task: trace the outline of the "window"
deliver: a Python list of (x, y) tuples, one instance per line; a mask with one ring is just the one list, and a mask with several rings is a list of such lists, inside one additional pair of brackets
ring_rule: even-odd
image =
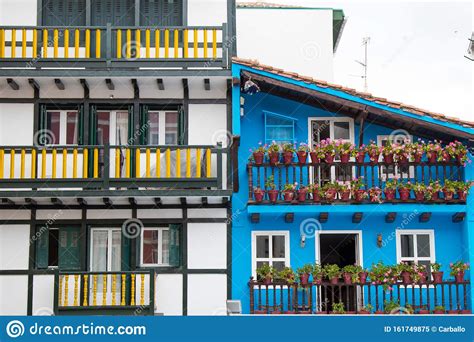
[(281, 270), (285, 267), (290, 265), (289, 248), (289, 231), (263, 231), (261, 232), (252, 232), (252, 272), (254, 277), (256, 277), (256, 269), (264, 264), (268, 264), (274, 267), (278, 270)]
[(141, 236), (141, 252), (140, 254), (141, 266), (179, 266), (179, 225), (171, 225), (168, 227), (163, 227), (143, 228)]
[(148, 145), (174, 145), (178, 144), (178, 112), (160, 111), (149, 111), (148, 114), (148, 138), (147, 136)]
[[(388, 176), (388, 179), (392, 179), (396, 176), (401, 177), (405, 176), (406, 177), (414, 178), (414, 166), (402, 166), (394, 164), (386, 166), (385, 165), (381, 166), (381, 176), (383, 181), (386, 181)], [(389, 140), (390, 136), (388, 135), (377, 135), (377, 145), (384, 146)], [(380, 161), (383, 161), (383, 157), (382, 154), (379, 158)], [(413, 141), (413, 137), (409, 138)]]
[(293, 143), (295, 140), (295, 124), (297, 119), (290, 117), (282, 115), (269, 112), (264, 112), (265, 128), (265, 143), (269, 144), (273, 141), (276, 141), (278, 143)]
[(396, 230), (397, 240), (397, 263), (404, 262), (426, 265), (429, 275), (431, 274), (430, 263), (435, 263), (434, 230)]
[(42, 115), (40, 130), (44, 130), (48, 131), (40, 136), (43, 141), (37, 141), (41, 144), (54, 145), (77, 145), (79, 142), (79, 125), (80, 127), (79, 118), (80, 116), (77, 110), (47, 110)]
[(50, 228), (43, 226), (37, 228), (36, 235), (36, 267), (39, 269), (57, 267), (61, 270), (77, 270), (81, 268), (80, 255), (80, 227), (70, 227)]

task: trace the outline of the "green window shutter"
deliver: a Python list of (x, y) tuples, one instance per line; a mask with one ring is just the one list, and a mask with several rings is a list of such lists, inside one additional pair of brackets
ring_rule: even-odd
[(80, 227), (61, 227), (59, 230), (58, 255), (58, 264), (60, 270), (80, 270), (81, 268), (80, 252), (81, 248)]
[(84, 107), (82, 104), (78, 106), (78, 145), (84, 145)]
[(97, 109), (96, 105), (91, 105), (90, 107), (89, 128), (89, 144), (94, 146), (97, 142)]
[(169, 233), (170, 231), (169, 238), (169, 262), (171, 266), (176, 266), (174, 267), (180, 266), (180, 260), (181, 262), (180, 253), (180, 235), (181, 225), (177, 224), (171, 224), (169, 227)]
[(149, 109), (147, 105), (142, 105), (140, 109), (140, 144), (143, 145), (147, 145), (148, 143), (148, 134), (149, 130), (148, 121), (148, 113)]
[(178, 110), (178, 145), (185, 145), (185, 126), (186, 128), (185, 121), (185, 114), (184, 107), (181, 106)]
[(36, 232), (38, 237), (36, 241), (36, 268), (43, 269), (48, 267), (49, 247), (49, 230), (47, 226), (41, 226), (43, 227), (38, 227)]

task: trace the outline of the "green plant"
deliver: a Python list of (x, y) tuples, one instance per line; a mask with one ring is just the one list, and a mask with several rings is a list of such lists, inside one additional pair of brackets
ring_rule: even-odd
[(390, 190), (396, 190), (398, 186), (398, 179), (396, 178), (391, 179), (393, 180), (389, 180), (385, 182), (385, 189)]
[(249, 149), (250, 153), (265, 153), (267, 150), (267, 145), (262, 145), (262, 142), (259, 142), (258, 144), (259, 146), (253, 149)]
[(434, 142), (429, 142), (429, 143), (425, 145), (425, 151), (427, 154), (428, 158), (429, 158), (434, 155), (436, 156), (436, 160), (438, 161), (442, 161), (443, 159), (443, 148), (440, 142), (439, 142), (435, 140)]
[(319, 280), (323, 280), (322, 279), (324, 275), (323, 267), (320, 264), (316, 263), (313, 266), (312, 273), (313, 281)]
[(452, 184), (455, 190), (456, 191), (463, 192), (467, 194), (472, 186), (472, 182), (468, 181), (469, 182), (459, 181), (454, 181), (453, 184)]
[(313, 271), (313, 266), (310, 264), (306, 264), (298, 268), (297, 269), (296, 271), (299, 276), (303, 275), (304, 274), (311, 274)]
[(297, 150), (299, 152), (309, 152), (310, 148), (309, 148), (308, 144), (304, 143), (300, 143)]
[(335, 148), (337, 153), (342, 154), (347, 154), (352, 155), (353, 152), (355, 148), (355, 145), (350, 142), (340, 139), (335, 142)]
[(262, 265), (256, 269), (257, 279), (258, 280), (272, 279), (275, 273), (275, 269), (271, 266), (268, 264), (264, 264)]
[(277, 187), (276, 186), (274, 182), (274, 177), (275, 176), (271, 175), (266, 179), (265, 184), (265, 188), (272, 190), (273, 190)]
[(323, 159), (325, 156), (325, 151), (324, 147), (323, 147), (319, 144), (318, 144), (314, 146), (311, 151), (312, 153), (316, 154), (316, 157), (320, 159)]
[(414, 192), (424, 192), (428, 189), (427, 188), (425, 184), (420, 182), (417, 182), (413, 184), (411, 188), (412, 188)]
[(398, 187), (397, 185), (398, 190), (411, 190), (413, 186), (411, 182), (409, 181), (405, 183), (400, 182), (399, 184), (398, 182)]
[(366, 304), (368, 305), (363, 306), (360, 311), (372, 312), (373, 308), (374, 307), (370, 304)]
[(446, 153), (453, 159), (456, 158), (463, 164), (465, 164), (468, 160), (467, 151), (468, 153), (467, 147), (462, 143), (458, 141), (454, 141), (445, 146), (444, 151)]
[(395, 313), (400, 310), (400, 305), (398, 301), (390, 300), (385, 300), (384, 303), (384, 312), (388, 314), (393, 313)]
[(443, 189), (443, 191), (450, 192), (455, 192), (457, 188), (456, 181), (446, 180)]
[(297, 183), (293, 183), (295, 184), (285, 184), (283, 188), (283, 190), (284, 192), (295, 191), (297, 186)]
[(441, 268), (442, 265), (439, 263), (435, 262), (430, 264), (430, 269), (431, 267), (432, 272), (439, 272)]
[(377, 264), (373, 264), (369, 272), (369, 277), (373, 284), (383, 285), (384, 290), (391, 289), (390, 284), (394, 283), (397, 279), (399, 274), (397, 266), (394, 267), (386, 265), (380, 260)]
[(294, 153), (296, 151), (295, 146), (294, 144), (290, 143), (284, 143), (282, 146), (283, 153), (284, 152), (289, 152)]
[(362, 189), (365, 185), (363, 178), (364, 177), (360, 177), (358, 178), (354, 178), (350, 183), (351, 189), (354, 191)]
[(414, 160), (414, 156), (416, 155), (421, 156), (425, 151), (425, 143), (420, 139), (417, 140), (419, 141), (412, 143), (410, 143), (405, 146), (407, 148), (406, 149), (412, 157), (412, 160)]
[(295, 273), (291, 267), (286, 267), (281, 270), (282, 271), (276, 272), (276, 279), (283, 280), (287, 282), (289, 284), (293, 284), (295, 281)]
[(363, 268), (359, 265), (347, 265), (343, 267), (342, 270), (343, 273), (347, 273), (351, 275), (351, 279), (353, 283), (357, 283), (359, 280), (359, 273), (363, 271)]
[(450, 263), (450, 267), (451, 271), (450, 274), (451, 276), (455, 276), (460, 273), (470, 269), (470, 265), (469, 263), (465, 263), (462, 261), (458, 261), (454, 263)]
[(382, 151), (383, 147), (377, 145), (377, 143), (371, 140), (367, 146), (365, 148), (366, 152), (370, 155), (379, 155)]
[(323, 150), (325, 155), (328, 154), (334, 156), (335, 156), (336, 152), (336, 146), (335, 142), (331, 141), (331, 139), (327, 138), (329, 139), (322, 140), (319, 145), (322, 150)]
[(445, 307), (441, 305), (438, 305), (434, 307), (434, 310), (437, 311), (445, 311)]
[(338, 314), (344, 314), (346, 313), (344, 304), (343, 302), (339, 302), (337, 303), (333, 303), (332, 308), (333, 313)]
[(426, 188), (426, 197), (427, 199), (431, 199), (433, 196), (435, 194), (441, 191), (442, 189), (442, 187), (439, 181), (430, 181), (429, 185)]
[(272, 141), (272, 142), (268, 147), (267, 152), (270, 153), (279, 153), (281, 149), (280, 145), (278, 144), (274, 141)]
[(340, 267), (336, 264), (327, 264), (323, 267), (323, 271), (325, 275), (328, 279), (339, 278), (340, 278), (341, 274), (341, 272)]
[(396, 149), (398, 145), (397, 143), (394, 143), (389, 140), (391, 139), (388, 139), (385, 143), (382, 148), (382, 153), (383, 155), (387, 155), (394, 154)]

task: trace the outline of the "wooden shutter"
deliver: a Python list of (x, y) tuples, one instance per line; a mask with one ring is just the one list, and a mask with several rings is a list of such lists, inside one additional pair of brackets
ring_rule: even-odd
[(170, 231), (169, 238), (169, 262), (171, 266), (175, 266), (176, 267), (180, 266), (181, 257), (180, 256), (180, 235), (181, 225), (179, 224), (171, 224), (169, 227), (169, 233)]
[(178, 145), (184, 145), (186, 144), (185, 137), (185, 130), (186, 124), (185, 119), (186, 121), (185, 115), (185, 111), (183, 106), (180, 106), (178, 110)]
[(60, 270), (80, 270), (81, 268), (80, 252), (81, 248), (80, 227), (61, 227), (59, 230), (58, 253), (58, 265)]
[(140, 135), (140, 144), (143, 145), (147, 145), (148, 143), (148, 134), (149, 130), (148, 123), (148, 113), (149, 109), (147, 105), (142, 105), (140, 109), (140, 130), (141, 134)]
[(84, 107), (81, 103), (78, 107), (78, 145), (84, 145)]
[(38, 227), (36, 232), (38, 237), (36, 241), (36, 268), (43, 269), (48, 267), (49, 247), (49, 230), (47, 226), (42, 227)]

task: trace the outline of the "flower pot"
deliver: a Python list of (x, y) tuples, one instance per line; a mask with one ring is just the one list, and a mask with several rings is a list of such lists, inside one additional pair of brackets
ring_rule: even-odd
[(350, 154), (348, 153), (343, 153), (345, 154), (340, 154), (340, 159), (341, 163), (348, 163), (350, 158)]
[(454, 193), (451, 191), (449, 191), (443, 190), (444, 197), (445, 201), (451, 201), (453, 199)]
[(472, 311), (470, 310), (461, 310), (460, 309), (459, 314), (470, 314), (468, 315), (472, 314)]
[(267, 314), (267, 311), (265, 310), (254, 310), (254, 314), (261, 315)]
[(360, 314), (364, 315), (368, 315), (371, 313), (369, 311), (365, 310), (361, 310), (357, 313)]
[(316, 191), (312, 193), (312, 196), (313, 202), (318, 203), (321, 201), (320, 195), (319, 191)]
[(434, 201), (439, 200), (439, 193), (437, 190), (436, 192), (432, 192), (431, 195), (431, 200)]
[(254, 152), (253, 155), (255, 165), (261, 165), (263, 164), (264, 154), (263, 152)]
[(425, 197), (425, 193), (422, 191), (416, 191), (415, 194), (415, 199), (418, 201), (424, 201)]
[(412, 284), (412, 278), (410, 273), (406, 271), (402, 271), (404, 272), (401, 272), (402, 282), (405, 284)]
[(413, 155), (413, 161), (416, 163), (421, 163), (422, 157), (423, 157), (423, 153), (417, 153)]
[(446, 162), (451, 162), (453, 159), (449, 153), (445, 152), (442, 153), (443, 161)]
[(311, 314), (311, 311), (310, 310), (302, 310), (297, 313), (307, 315)]
[(351, 285), (352, 283), (352, 275), (349, 273), (344, 273), (343, 276), (344, 283), (347, 285)]
[(357, 313), (354, 311), (346, 311), (346, 313), (344, 314), (350, 315), (354, 315)]
[(341, 201), (349, 201), (351, 192), (349, 191), (351, 190), (345, 190), (341, 192), (339, 192), (339, 194)]
[(428, 163), (433, 164), (437, 163), (437, 156), (438, 158), (437, 154), (433, 153), (428, 153), (427, 155), (428, 159)]
[(375, 314), (380, 315), (386, 314), (384, 313), (386, 312), (379, 310), (375, 311)]
[(295, 191), (288, 191), (284, 191), (283, 196), (284, 194), (284, 201), (287, 202), (292, 202), (294, 198), (295, 193), (294, 192)]
[(320, 163), (320, 159), (317, 154), (316, 152), (310, 152), (310, 155), (311, 163), (314, 164)]
[(313, 284), (316, 285), (321, 285), (322, 281), (321, 279), (314, 279), (314, 276), (313, 278)]
[(436, 314), (445, 314), (445, 311), (443, 310), (434, 310), (433, 313)]
[(433, 282), (433, 283), (437, 284), (442, 282), (443, 280), (443, 272), (441, 271), (437, 271), (439, 272), (432, 272)]
[(360, 164), (364, 163), (365, 157), (365, 152), (359, 152), (356, 156), (356, 162)]
[(430, 314), (430, 311), (425, 309), (420, 309), (419, 311), (418, 309), (418, 314), (427, 315), (425, 314)]
[(268, 196), (271, 203), (276, 203), (277, 199), (278, 199), (279, 191), (275, 189), (271, 190), (268, 190)]
[(379, 160), (380, 153), (376, 152), (373, 152), (369, 154), (370, 160), (371, 163), (374, 164), (378, 162)]
[(330, 153), (326, 153), (325, 158), (325, 162), (328, 164), (332, 164), (334, 161), (334, 155)]
[(334, 277), (330, 279), (330, 284), (333, 285), (337, 285), (339, 281), (339, 278), (338, 277)]
[(260, 203), (264, 200), (263, 199), (265, 192), (263, 191), (255, 191), (254, 194), (255, 201), (258, 203)]
[(307, 159), (307, 152), (305, 151), (298, 151), (297, 153), (298, 163), (301, 164), (305, 164)]
[(398, 158), (397, 162), (402, 165), (404, 165), (408, 164), (409, 160), (407, 155), (399, 155)]
[(419, 281), (417, 282), (420, 284), (426, 284), (427, 280), (427, 274), (428, 273), (424, 272), (423, 273), (420, 277)]
[(460, 283), (464, 282), (464, 272), (462, 271), (460, 272), (459, 272), (455, 275), (455, 279), (456, 283)]
[(301, 274), (300, 277), (300, 284), (302, 285), (306, 285), (308, 284), (309, 274), (305, 273), (306, 274)]
[(464, 163), (463, 159), (465, 156), (463, 153), (462, 155), (458, 155), (456, 156), (456, 160), (459, 165), (463, 165)]
[(449, 310), (448, 309), (447, 314), (459, 314), (459, 311), (457, 310)]
[(388, 164), (393, 164), (394, 162), (394, 158), (393, 154), (384, 154), (383, 157), (385, 163)]
[(273, 315), (281, 315), (282, 313), (282, 312), (278, 310), (275, 310), (270, 313)]
[(363, 284), (366, 283), (368, 274), (367, 272), (361, 272), (357, 275), (359, 275), (359, 283)]
[(306, 199), (307, 194), (307, 190), (305, 189), (301, 189), (297, 191), (297, 200), (300, 202), (304, 202)]
[(327, 311), (317, 311), (316, 314), (319, 315), (327, 315), (328, 314)]
[(272, 282), (272, 278), (270, 277), (266, 277), (263, 281), (264, 285), (268, 285), (267, 286), (271, 284)]
[(381, 198), (380, 193), (376, 194), (378, 193), (369, 193), (369, 198), (370, 202), (379, 202)]
[(354, 198), (357, 202), (361, 202), (365, 199), (366, 195), (366, 191), (364, 190), (356, 190), (354, 193)]
[(283, 160), (285, 165), (288, 165), (292, 163), (293, 161), (293, 152), (283, 152)]
[(385, 200), (390, 201), (394, 200), (395, 198), (395, 190), (391, 189), (385, 189), (384, 192), (385, 196)]
[(278, 164), (280, 156), (281, 155), (277, 152), (269, 152), (268, 157), (269, 155), (269, 162), (271, 165), (275, 165)]
[(334, 201), (337, 193), (335, 189), (327, 189), (325, 193), (325, 197), (328, 202), (330, 202)]
[(296, 311), (292, 310), (287, 310), (289, 311), (284, 311), (284, 314), (288, 315), (292, 315), (296, 314)]
[(461, 191), (457, 191), (458, 199), (461, 201), (466, 201), (466, 199), (467, 195), (465, 191), (459, 190)]
[(399, 192), (400, 198), (402, 201), (406, 201), (409, 200), (410, 196), (410, 190), (408, 189), (400, 189), (398, 190)]

